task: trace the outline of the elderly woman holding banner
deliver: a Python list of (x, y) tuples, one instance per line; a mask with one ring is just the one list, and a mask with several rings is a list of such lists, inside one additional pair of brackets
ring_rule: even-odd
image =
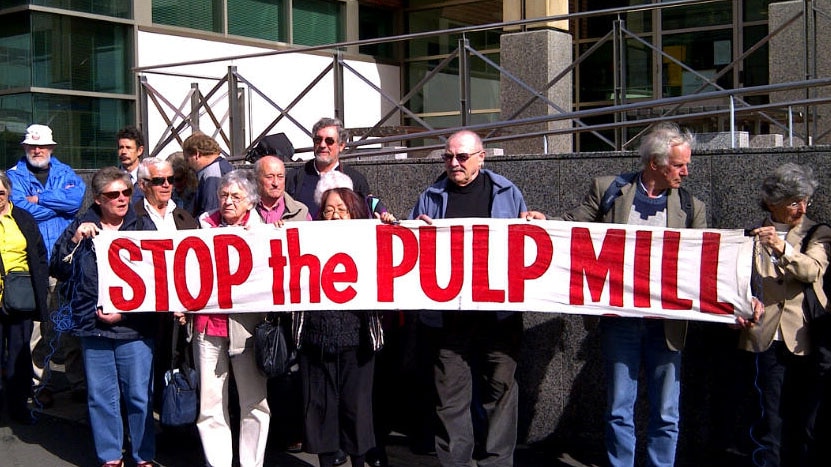
[[(267, 401), (267, 380), (258, 369), (255, 358), (253, 333), (257, 324), (263, 320), (264, 313), (251, 312), (230, 314), (195, 314), (194, 319), (194, 354), (200, 378), (200, 411), (197, 424), (207, 464), (216, 467), (232, 466), (233, 453), (230, 422), (229, 399), (229, 371), (232, 366), (240, 406), (239, 467), (258, 467), (263, 465), (270, 420), (270, 411)], [(246, 171), (236, 170), (223, 175), (217, 192), (219, 209), (202, 214), (198, 219), (203, 228), (214, 228), (234, 226), (249, 228), (264, 224), (254, 208), (259, 200), (256, 182), (251, 179)]]
[(740, 343), (742, 349), (756, 353), (757, 380), (762, 408), (761, 416), (753, 431), (761, 447), (755, 460), (760, 465), (807, 465), (808, 442), (816, 408), (811, 392), (814, 369), (809, 363), (810, 344), (806, 317), (803, 310), (803, 290), (810, 285), (824, 308), (827, 302), (823, 289), (823, 274), (829, 263), (828, 250), (831, 239), (831, 228), (818, 225), (805, 214), (818, 183), (810, 167), (787, 162), (773, 171), (761, 184), (760, 205), (769, 214), (751, 230), (754, 237), (754, 295), (764, 304), (764, 313), (759, 324), (742, 332)]
[(156, 315), (143, 313), (119, 313), (99, 307), (98, 286), (97, 255), (91, 239), (103, 230), (122, 231), (145, 230), (146, 226), (130, 206), (133, 184), (129, 174), (115, 167), (105, 167), (95, 173), (91, 182), (94, 203), (87, 211), (70, 224), (57, 241), (51, 259), (50, 272), (63, 283), (62, 292), (72, 311), (75, 334), (80, 337), (88, 390), (87, 398), (90, 422), (97, 458), (105, 466), (123, 466), (122, 452), (124, 439), (122, 413), (122, 404), (125, 408), (131, 448), (130, 455), (137, 466), (151, 466), (155, 453), (155, 433), (152, 408), (152, 369)]

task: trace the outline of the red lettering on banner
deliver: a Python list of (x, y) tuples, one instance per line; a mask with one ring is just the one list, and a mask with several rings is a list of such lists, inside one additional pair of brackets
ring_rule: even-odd
[(112, 302), (115, 308), (122, 311), (128, 311), (137, 309), (143, 303), (146, 293), (146, 287), (140, 276), (128, 266), (122, 262), (119, 252), (126, 249), (130, 261), (140, 261), (142, 258), (142, 254), (138, 246), (130, 240), (125, 238), (121, 238), (113, 241), (108, 250), (108, 260), (111, 268), (116, 275), (132, 288), (132, 299), (127, 300), (124, 295), (124, 289), (121, 287), (109, 287), (109, 293)]
[(439, 302), (446, 302), (452, 300), (460, 294), (464, 280), (464, 226), (450, 226), (450, 257), (444, 263), (450, 266), (450, 276), (447, 287), (442, 288), (438, 285), (436, 273), (437, 269), (436, 227), (419, 227), (419, 252), (420, 262), (419, 271), (422, 289), (426, 296), (432, 300)]
[[(188, 311), (198, 311), (205, 307), (212, 293), (214, 273), (210, 250), (208, 246), (198, 237), (185, 237), (174, 252), (174, 271), (183, 271), (174, 275), (174, 285), (180, 302)], [(187, 276), (184, 272), (186, 268), (186, 259), (191, 250), (196, 256), (196, 262), (199, 274), (199, 291), (196, 297), (191, 295), (187, 285)]]
[(505, 290), (491, 289), (489, 283), (489, 227), (486, 225), (472, 225), (473, 247), (472, 276), (471, 280), (472, 286), (472, 300), (475, 302), (486, 302), (501, 303), (505, 301)]
[(173, 240), (141, 240), (141, 249), (150, 251), (154, 268), (155, 308), (158, 311), (165, 311), (169, 310), (169, 302), (167, 272), (167, 264), (165, 252), (173, 249)]
[(285, 304), (284, 277), (284, 269), (287, 264), (287, 260), (282, 253), (282, 240), (271, 240), (270, 244), (271, 250), (271, 255), (268, 262), (269, 266), (272, 270), (272, 296), (273, 304), (277, 305), (281, 305)]
[(310, 303), (320, 303), (320, 276), (321, 272), (320, 261), (316, 256), (309, 254), (304, 255), (300, 253), (299, 242), (299, 235), (296, 229), (289, 229), (286, 233), (288, 244), (288, 256), (290, 267), (290, 297), (292, 303), (301, 303), (301, 298), (300, 294), (301, 290), (300, 274), (303, 267), (308, 267), (309, 271), (309, 299)]
[(584, 305), (584, 296), (583, 277), (585, 277), (593, 302), (599, 302), (608, 275), (609, 281), (609, 305), (623, 307), (623, 275), (625, 240), (626, 231), (621, 229), (608, 229), (602, 243), (600, 254), (596, 256), (589, 228), (572, 228), (571, 253), (570, 291), (569, 296), (570, 304), (577, 305)]
[[(553, 245), (550, 237), (545, 229), (530, 224), (508, 225), (508, 302), (521, 302), (525, 300), (525, 281), (540, 278), (547, 270), (551, 263), (553, 255)], [(525, 266), (525, 244), (526, 238), (530, 238), (536, 246), (537, 253), (530, 265)]]
[(721, 235), (716, 233), (704, 232), (703, 236), (701, 260), (700, 273), (700, 307), (702, 312), (706, 313), (731, 315), (735, 312), (732, 304), (718, 301), (718, 272)]
[[(347, 253), (337, 253), (330, 258), (326, 263), (323, 268), (321, 281), (324, 294), (332, 301), (336, 303), (344, 303), (354, 298), (357, 294), (356, 290), (351, 286), (346, 287), (342, 292), (335, 287), (335, 283), (356, 283), (358, 276), (358, 272), (356, 263)], [(340, 264), (346, 269), (339, 272), (335, 271)]]
[[(232, 287), (243, 284), (248, 278), (253, 268), (253, 261), (250, 248), (244, 239), (237, 235), (215, 235), (214, 243), (217, 285), (217, 301), (220, 309), (228, 309), (233, 308)], [(230, 248), (235, 249), (239, 260), (236, 271), (230, 272)]]
[[(398, 226), (382, 224), (376, 228), (376, 241), (377, 259), (376, 268), (377, 298), (379, 302), (392, 302), (394, 298), (394, 278), (404, 276), (414, 268), (418, 259), (418, 241), (414, 233), (408, 229)], [(396, 265), (390, 264), (393, 256), (393, 238), (400, 240), (403, 246), (403, 256), (400, 263)]]
[(636, 231), (634, 266), (633, 264), (634, 280), (633, 288), (634, 298), (634, 307), (649, 308), (651, 305), (651, 291), (650, 287), (651, 263), (652, 231)]
[(678, 256), (681, 234), (676, 231), (666, 231), (664, 234), (662, 259), (661, 296), (662, 308), (672, 310), (688, 310), (692, 309), (692, 300), (679, 298), (678, 295)]

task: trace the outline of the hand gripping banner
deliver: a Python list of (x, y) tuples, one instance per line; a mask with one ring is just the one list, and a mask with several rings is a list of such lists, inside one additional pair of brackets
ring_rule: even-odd
[(503, 310), (681, 319), (732, 323), (736, 314), (749, 316), (752, 242), (741, 230), (671, 229), (612, 224), (492, 219), (435, 220), (431, 226), (421, 221), (405, 221), (398, 225), (386, 225), (370, 220), (290, 223), (279, 229), (268, 225), (249, 230), (233, 227), (172, 232), (102, 232), (95, 238), (99, 273), (99, 300), (105, 312), (191, 311), (212, 313), (320, 310)]

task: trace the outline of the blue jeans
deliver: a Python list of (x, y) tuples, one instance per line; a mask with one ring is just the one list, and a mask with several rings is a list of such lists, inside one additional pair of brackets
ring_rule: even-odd
[(636, 432), (634, 422), (634, 410), (638, 392), (638, 376), (643, 362), (649, 402), (649, 421), (647, 431), (647, 466), (674, 466), (677, 440), (678, 436), (681, 352), (669, 350), (666, 344), (663, 321), (631, 318), (604, 318), (601, 322), (601, 343), (604, 359), (607, 383), (606, 440), (607, 455), (611, 466), (635, 466)]
[(121, 405), (123, 397), (132, 449), (133, 461), (152, 461), (155, 455), (155, 435), (152, 408), (152, 381), (153, 339), (122, 340), (100, 337), (81, 337), (88, 391), (88, 409), (97, 457), (100, 463), (121, 459), (124, 438)]

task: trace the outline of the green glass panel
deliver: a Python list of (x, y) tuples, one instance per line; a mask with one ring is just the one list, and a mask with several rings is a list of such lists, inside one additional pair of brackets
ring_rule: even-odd
[(120, 128), (134, 123), (134, 101), (73, 96), (62, 96), (43, 94), (19, 94), (21, 95), (0, 96), (0, 113), (13, 116), (16, 121), (26, 122), (14, 127), (14, 131), (0, 131), (0, 164), (7, 168), (23, 156), (20, 145), (26, 128), (31, 122), (49, 125), (53, 131), (55, 140), (58, 144), (53, 154), (76, 169), (97, 168), (116, 164), (116, 145), (115, 134)]
[(724, 25), (732, 25), (732, 2), (715, 2), (712, 3), (682, 7), (666, 8), (661, 11), (662, 23), (662, 27), (665, 31), (669, 30)]
[[(427, 10), (415, 11), (408, 14), (408, 33), (435, 31), (485, 24), (497, 23), (502, 21), (502, 4), (501, 0), (486, 1)], [(438, 35), (414, 40), (409, 42), (409, 56), (414, 57), (447, 54), (457, 49), (459, 45), (460, 33), (449, 35)], [(470, 32), (465, 34), (471, 47), (480, 51), (499, 48), (501, 31), (497, 30)]]
[[(663, 48), (664, 52), (680, 61), (699, 74), (705, 77), (713, 77), (727, 66), (732, 60), (731, 51), (732, 29), (710, 31), (700, 31), (693, 33), (669, 35), (665, 35), (663, 39)], [(706, 82), (700, 77), (668, 59), (663, 58), (663, 75), (664, 97), (692, 94)], [(716, 81), (718, 85), (726, 89), (733, 88), (733, 74), (728, 72)], [(714, 87), (710, 86), (702, 91), (714, 91)]]
[(293, 0), (293, 43), (300, 45), (306, 45), (310, 46), (330, 44), (340, 42), (343, 36), (342, 32), (341, 7), (340, 2), (328, 0)]
[(215, 32), (222, 32), (223, 27), (222, 0), (152, 0), (152, 19), (154, 23)]
[[(742, 86), (745, 87), (760, 86), (769, 84), (769, 44), (765, 44), (744, 59), (743, 81)], [(744, 37), (744, 48), (748, 49), (764, 38), (768, 32), (767, 26), (762, 25), (760, 26), (747, 27), (743, 29)], [(746, 96), (744, 99), (751, 103), (756, 104), (766, 103), (769, 99), (767, 95), (757, 95), (753, 96)]]
[[(609, 14), (611, 15), (589, 16), (576, 20), (580, 39), (595, 38), (601, 38), (612, 30), (614, 21), (618, 18), (618, 14)], [(648, 32), (652, 30), (652, 12), (647, 10), (621, 14), (619, 18), (625, 21), (625, 27), (630, 31), (636, 33)], [(653, 0), (591, 0), (586, 8), (582, 8), (579, 12), (595, 11), (647, 4), (651, 4)]]
[(0, 89), (6, 89), (31, 86), (31, 44), (29, 30), (29, 15), (25, 12), (0, 16), (0, 20), (6, 25), (0, 29)]
[[(395, 28), (394, 12), (391, 10), (371, 7), (363, 5), (359, 5), (359, 40), (383, 38), (397, 35)], [(398, 45), (391, 43), (378, 44), (361, 46), (360, 51), (361, 53), (384, 58), (394, 58)]]
[[(30, 4), (82, 12), (97, 14), (122, 18), (132, 18), (132, 0), (31, 0)], [(148, 0), (139, 0), (143, 2)]]
[(745, 0), (744, 5), (744, 21), (766, 21), (768, 18), (768, 8), (770, 4), (775, 2), (772, 0)]
[(127, 25), (35, 12), (32, 16), (32, 36), (33, 52), (32, 69), (34, 85), (40, 87), (114, 93), (132, 93), (132, 75), (130, 69), (132, 61), (132, 29)]
[(230, 34), (274, 41), (286, 41), (285, 31), (286, 18), (284, 0), (228, 0), (228, 28)]

